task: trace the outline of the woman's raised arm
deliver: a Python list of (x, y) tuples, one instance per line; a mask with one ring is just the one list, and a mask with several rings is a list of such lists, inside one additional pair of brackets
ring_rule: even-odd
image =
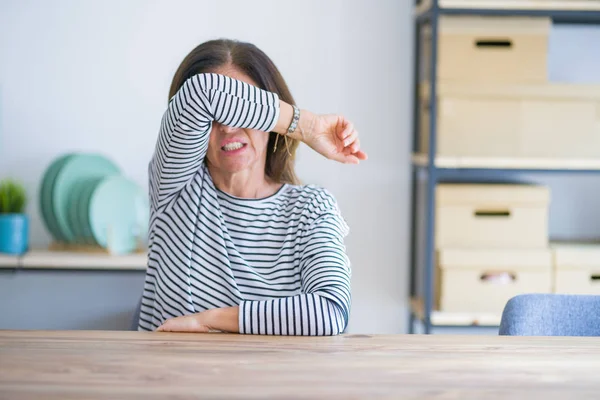
[(219, 74), (208, 73), (195, 75), (187, 80), (169, 102), (168, 107), (162, 118), (159, 135), (149, 170), (152, 200), (157, 209), (166, 203), (188, 183), (199, 169), (207, 152), (209, 136), (213, 121), (229, 126), (261, 130), (267, 132), (278, 129), (291, 121), (291, 115), (280, 115), (281, 103), (276, 93), (265, 91), (241, 81)]

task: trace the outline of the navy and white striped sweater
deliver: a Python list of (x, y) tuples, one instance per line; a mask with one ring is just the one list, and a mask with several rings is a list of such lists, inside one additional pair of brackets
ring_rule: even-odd
[(350, 265), (343, 241), (349, 230), (332, 195), (325, 190), (314, 186), (283, 185), (277, 193), (262, 199), (242, 199), (226, 194), (215, 187), (204, 162), (213, 120), (229, 126), (271, 131), (279, 118), (279, 99), (277, 95), (225, 76), (214, 74), (199, 74), (187, 80), (170, 101), (162, 120), (155, 153), (149, 165), (151, 212), (149, 243), (149, 261), (140, 313), (139, 330), (154, 330), (169, 318), (200, 312), (211, 308), (240, 306), (239, 333), (279, 335), (334, 335), (342, 332), (347, 325), (350, 311)]

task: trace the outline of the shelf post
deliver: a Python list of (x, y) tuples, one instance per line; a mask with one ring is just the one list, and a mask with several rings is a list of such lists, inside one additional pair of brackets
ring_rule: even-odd
[(437, 0), (432, 0), (430, 24), (431, 28), (431, 46), (429, 79), (429, 106), (430, 110), (429, 121), (429, 138), (427, 174), (426, 215), (425, 242), (425, 251), (424, 292), (424, 311), (423, 315), (424, 333), (431, 334), (431, 313), (433, 305), (433, 285), (435, 241), (434, 235), (435, 223), (435, 192), (437, 180), (437, 173), (435, 163), (436, 150), (437, 108), (437, 70), (439, 9)]
[[(410, 216), (410, 259), (409, 263), (410, 271), (409, 293), (411, 299), (418, 295), (417, 284), (417, 276), (418, 270), (417, 266), (418, 258), (417, 254), (418, 244), (417, 236), (418, 228), (417, 219), (418, 221), (418, 170), (411, 161), (411, 193)], [(419, 88), (421, 65), (421, 23), (419, 19), (415, 17), (414, 21), (413, 73), (413, 93), (412, 150), (412, 154), (419, 153), (420, 135), (419, 117), (420, 115), (420, 103)], [(409, 311), (408, 330), (410, 334), (414, 334), (414, 326), (415, 320), (412, 308)]]

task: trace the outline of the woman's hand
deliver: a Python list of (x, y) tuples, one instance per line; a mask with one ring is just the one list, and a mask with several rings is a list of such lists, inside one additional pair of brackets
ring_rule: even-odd
[(213, 329), (204, 321), (204, 312), (199, 313), (168, 319), (156, 330), (160, 332), (185, 332), (208, 333)]
[(203, 312), (188, 315), (169, 319), (156, 330), (160, 332), (173, 332), (206, 333), (215, 331), (232, 332), (239, 332), (238, 318), (239, 314), (239, 307), (227, 307), (208, 310)]
[(342, 116), (336, 115), (316, 115), (304, 110), (302, 110), (297, 133), (299, 133), (299, 139), (306, 143), (311, 148), (327, 158), (344, 163), (357, 164), (362, 160), (367, 160), (367, 154), (361, 150), (358, 134), (352, 123)]

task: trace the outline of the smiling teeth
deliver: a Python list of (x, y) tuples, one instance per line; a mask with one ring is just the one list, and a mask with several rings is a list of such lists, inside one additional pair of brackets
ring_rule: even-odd
[(243, 144), (238, 142), (232, 142), (234, 143), (229, 143), (223, 146), (223, 149), (226, 151), (232, 151), (237, 150), (243, 147)]

